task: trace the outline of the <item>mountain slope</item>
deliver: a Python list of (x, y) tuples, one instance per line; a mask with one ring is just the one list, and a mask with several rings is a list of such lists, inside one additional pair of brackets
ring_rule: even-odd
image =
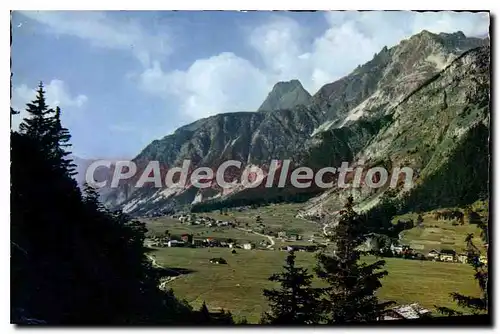
[[(158, 161), (166, 168), (182, 165), (182, 161), (186, 159), (191, 161), (193, 169), (201, 166), (209, 167), (214, 170), (223, 162), (229, 160), (241, 161), (244, 165), (248, 164), (267, 165), (273, 157), (282, 159), (294, 157), (295, 152), (300, 151), (309, 135), (320, 122), (305, 106), (298, 106), (290, 110), (280, 110), (270, 113), (259, 112), (253, 113), (247, 112), (220, 114), (204, 119), (180, 128), (171, 135), (167, 136), (160, 140), (154, 141), (143, 150), (134, 160), (138, 166), (144, 166), (150, 161)], [(146, 202), (154, 200), (159, 206), (165, 204), (173, 196), (179, 196), (183, 193), (181, 204), (188, 204), (196, 200), (197, 195), (202, 192), (210, 194), (207, 198), (222, 194), (222, 189), (199, 191), (192, 189), (185, 189), (173, 191), (162, 189), (158, 191), (148, 188), (135, 188), (130, 186), (125, 182), (117, 189), (106, 195), (105, 203), (112, 208), (123, 204), (127, 211), (140, 210)], [(233, 176), (239, 179), (243, 168)], [(129, 181), (137, 181), (136, 177)], [(129, 206), (125, 203), (134, 203)]]
[(316, 130), (315, 134), (329, 129), (343, 126), (362, 117), (369, 118), (379, 117), (396, 105), (407, 95), (422, 84), (429, 78), (443, 69), (462, 53), (470, 49), (487, 44), (488, 40), (476, 38), (467, 38), (460, 32), (453, 34), (432, 34), (426, 30), (403, 41), (389, 49), (385, 47), (370, 61), (354, 70), (351, 74), (321, 88), (312, 98), (312, 103), (319, 113), (324, 115), (325, 122)]
[[(414, 181), (414, 189), (403, 196), (407, 210), (413, 210), (422, 208), (431, 209), (441, 205), (459, 205), (473, 201), (487, 193), (489, 159), (488, 155), (489, 111), (489, 61), (490, 51), (489, 47), (481, 47), (466, 52), (447, 67), (409, 95), (389, 112), (392, 120), (383, 127), (356, 156), (352, 161), (365, 160), (366, 165), (391, 167), (396, 166), (408, 166), (419, 172)], [(344, 191), (333, 189), (312, 203), (303, 215), (316, 215), (326, 208), (333, 210), (340, 208), (347, 195), (353, 194), (362, 208), (366, 209), (375, 204), (383, 191), (350, 190)]]
[[(155, 160), (168, 167), (180, 166), (184, 159), (192, 160), (193, 167), (206, 166), (214, 169), (225, 160), (237, 160), (247, 165), (260, 165), (265, 167), (273, 159), (291, 159), (295, 162), (312, 167), (337, 166), (343, 161), (354, 161), (361, 156), (374, 165), (385, 160), (397, 163), (403, 162), (406, 155), (412, 161), (413, 155), (403, 149), (408, 144), (400, 144), (394, 133), (405, 132), (407, 140), (426, 143), (426, 132), (414, 133), (411, 125), (416, 123), (411, 117), (425, 121), (433, 118), (427, 114), (443, 114), (436, 103), (444, 98), (436, 94), (437, 100), (424, 101), (419, 109), (410, 104), (418, 96), (429, 97), (420, 93), (419, 87), (431, 87), (432, 82), (445, 82), (439, 76), (452, 77), (454, 72), (463, 72), (463, 78), (467, 77), (468, 64), (476, 62), (470, 57), (459, 57), (463, 52), (476, 46), (488, 43), (488, 39), (467, 38), (461, 33), (437, 35), (424, 31), (389, 49), (384, 48), (369, 62), (355, 69), (351, 74), (321, 88), (313, 97), (309, 97), (297, 80), (276, 84), (258, 112), (245, 112), (220, 114), (200, 120), (180, 128), (173, 134), (152, 142), (134, 160), (140, 165)], [(111, 191), (106, 198), (106, 204), (111, 207), (120, 207), (131, 213), (142, 214), (156, 210), (213, 199), (224, 199), (239, 193), (240, 197), (252, 192), (235, 189), (229, 193), (215, 187), (201, 191), (193, 188), (177, 190), (167, 189), (135, 188), (124, 182), (119, 188)], [(456, 86), (450, 93), (461, 97), (474, 83)], [(452, 106), (455, 102), (449, 101), (449, 117), (443, 117), (443, 128), (454, 116)], [(328, 191), (317, 203), (330, 196), (336, 202), (335, 197)], [(403, 119), (409, 127), (400, 127)], [(393, 143), (396, 151), (391, 153), (390, 148)], [(232, 176), (241, 176), (241, 171)]]

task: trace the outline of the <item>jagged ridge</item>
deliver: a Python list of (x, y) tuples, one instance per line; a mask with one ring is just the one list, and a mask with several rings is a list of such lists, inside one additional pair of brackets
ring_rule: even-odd
[[(317, 161), (313, 158), (324, 154), (323, 148), (332, 146), (345, 147), (333, 160), (352, 159), (366, 146), (364, 152), (370, 159), (370, 147), (375, 148), (386, 140), (380, 135), (388, 126), (384, 115), (398, 115), (402, 102), (421, 85), (434, 76), (466, 50), (475, 46), (485, 44), (488, 40), (464, 37), (461, 33), (436, 35), (425, 31), (390, 49), (384, 48), (369, 62), (357, 68), (349, 75), (323, 87), (312, 97), (304, 90), (298, 81), (293, 80), (287, 83), (278, 83), (263, 104), (267, 112), (246, 112), (221, 114), (200, 120), (180, 128), (173, 134), (151, 143), (136, 157), (136, 161), (157, 160), (170, 166), (177, 165), (184, 159), (190, 159), (198, 166), (215, 166), (223, 160), (234, 159), (247, 163), (258, 164), (266, 163), (275, 158), (280, 159), (290, 158), (315, 165), (334, 162)], [(189, 203), (196, 198), (206, 199), (222, 194), (214, 189), (207, 198), (202, 195), (194, 189), (180, 194), (154, 192), (144, 189), (127, 191), (122, 188), (110, 193), (107, 203), (111, 206), (125, 206), (129, 212), (144, 212), (141, 207), (150, 210), (156, 206), (151, 204), (154, 198), (157, 207), (164, 205), (174, 199), (178, 202)], [(309, 104), (296, 103), (305, 99), (287, 98), (297, 92), (309, 98)]]

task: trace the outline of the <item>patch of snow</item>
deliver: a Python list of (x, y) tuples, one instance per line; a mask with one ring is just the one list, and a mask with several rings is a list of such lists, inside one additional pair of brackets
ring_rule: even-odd
[(238, 137), (234, 139), (230, 142), (229, 146), (233, 146), (240, 137), (239, 135)]
[(442, 70), (449, 64), (452, 59), (450, 59), (451, 57), (447, 58), (449, 59), (445, 58), (442, 54), (430, 54), (425, 60), (428, 62), (433, 63), (436, 67), (438, 70)]
[(209, 200), (216, 199), (222, 197), (222, 192), (218, 193), (215, 195), (211, 197), (208, 197), (205, 199)]
[(260, 135), (260, 130), (256, 130), (254, 134), (252, 136), (251, 142), (252, 144), (255, 143), (256, 138)]
[(196, 194), (196, 195), (191, 204), (201, 203), (200, 202), (202, 201), (203, 197), (201, 193), (200, 193)]
[(313, 137), (319, 133), (326, 131), (327, 131), (334, 125), (337, 120), (336, 118), (335, 120), (329, 121), (327, 121), (321, 124), (318, 128), (314, 129), (314, 130), (310, 136)]
[(339, 128), (343, 127), (344, 126), (350, 121), (355, 121), (362, 117), (364, 114), (365, 110), (360, 108), (359, 109), (359, 106), (352, 110), (352, 111), (344, 120), (340, 125)]
[(183, 191), (183, 187), (166, 187), (168, 188), (164, 188), (157, 190), (151, 197), (150, 196), (148, 201), (157, 202), (161, 200), (166, 199), (175, 195), (177, 195)]
[(461, 138), (470, 128), (470, 126), (466, 127), (458, 127), (454, 129), (453, 134), (457, 138)]
[(144, 204), (148, 201), (144, 199), (135, 199), (126, 204), (123, 208), (123, 212), (126, 213), (132, 212), (135, 209), (140, 205)]
[(369, 97), (365, 99), (365, 100), (350, 111), (349, 112), (346, 117), (343, 121), (339, 126), (339, 128), (343, 127), (344, 126), (350, 121), (355, 121), (362, 117), (369, 108), (374, 105), (377, 100), (379, 100), (380, 95), (381, 95), (379, 90), (377, 90)]
[(161, 196), (165, 197), (166, 198), (170, 197), (170, 196), (178, 194), (182, 189), (182, 187), (168, 187), (166, 188), (160, 192)]
[(230, 147), (234, 146), (235, 142), (241, 137), (239, 135), (238, 137), (234, 139), (229, 142), (228, 141), (224, 147), (223, 152)]

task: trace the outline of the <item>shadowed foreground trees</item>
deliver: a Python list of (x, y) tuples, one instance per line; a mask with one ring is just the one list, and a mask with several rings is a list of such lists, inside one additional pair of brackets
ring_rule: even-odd
[(207, 322), (187, 305), (177, 300), (171, 291), (166, 292), (159, 289), (159, 273), (146, 258), (143, 244), (145, 228), (144, 224), (130, 219), (120, 212), (107, 212), (99, 202), (97, 192), (87, 186), (83, 195), (72, 177), (74, 173), (71, 161), (67, 159), (70, 136), (68, 130), (61, 125), (59, 108), (51, 109), (45, 103), (43, 86), (39, 85), (36, 100), (27, 105), (28, 117), (22, 124), (19, 132), (11, 132), (11, 322), (19, 324), (43, 323), (52, 325), (63, 324), (99, 325), (104, 324), (193, 324)]
[(380, 279), (387, 275), (387, 271), (382, 270), (386, 261), (380, 260), (370, 264), (360, 262), (360, 256), (364, 253), (358, 249), (366, 240), (368, 229), (366, 222), (353, 209), (353, 200), (351, 196), (341, 212), (339, 223), (334, 227), (330, 238), (336, 249), (322, 251), (317, 255), (318, 262), (315, 270), (318, 278), (322, 279), (326, 284), (325, 288), (311, 288), (312, 275), (308, 275), (305, 269), (295, 267), (295, 256), (293, 251), (288, 255), (283, 273), (271, 276), (270, 280), (280, 282), (280, 290), (264, 290), (264, 296), (269, 299), (271, 311), (263, 316), (261, 322), (269, 324), (330, 324), (365, 323), (377, 321), (386, 307), (393, 302), (380, 303), (375, 294), (381, 286)]
[(265, 289), (263, 293), (270, 303), (270, 311), (264, 314), (261, 323), (266, 324), (280, 325), (289, 324), (301, 325), (308, 324), (315, 324), (319, 322), (321, 315), (318, 309), (319, 305), (319, 301), (320, 289), (311, 287), (313, 275), (308, 274), (307, 269), (296, 266), (295, 261), (296, 259), (294, 251), (290, 251), (287, 257), (283, 272), (281, 273), (272, 275), (268, 280), (280, 283), (280, 288), (271, 290)]

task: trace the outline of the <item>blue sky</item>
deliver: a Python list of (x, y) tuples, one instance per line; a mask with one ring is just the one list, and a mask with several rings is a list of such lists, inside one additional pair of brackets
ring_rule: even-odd
[[(72, 133), (73, 153), (84, 158), (132, 158), (151, 141), (172, 133), (178, 127), (200, 118), (223, 112), (254, 111), (277, 81), (298, 79), (312, 95), (323, 85), (347, 74), (357, 66), (369, 60), (385, 46), (391, 47), (401, 40), (425, 29), (436, 33), (462, 31), (468, 36), (486, 36), (489, 28), (489, 16), (484, 13), (349, 12), (137, 12), (96, 12), (84, 11), (62, 12), (41, 11), (37, 12), (14, 12), (12, 19), (12, 65), (13, 77), (12, 106), (19, 110), (35, 96), (33, 90), (41, 79), (46, 84), (48, 104), (60, 106), (63, 111), (63, 121)], [(13, 118), (13, 126), (18, 127), (20, 117)]]

